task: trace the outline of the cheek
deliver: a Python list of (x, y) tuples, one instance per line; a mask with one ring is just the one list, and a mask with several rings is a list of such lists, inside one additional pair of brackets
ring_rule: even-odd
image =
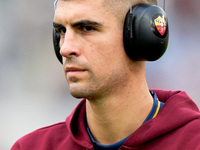
[(90, 44), (89, 49), (90, 49), (90, 53), (89, 55), (93, 56), (96, 60), (97, 61), (101, 61), (101, 58), (103, 62), (106, 61), (111, 62), (113, 58), (113, 60), (119, 59), (125, 55), (125, 52), (123, 44), (123, 40), (122, 36), (118, 36), (118, 38), (111, 36), (103, 37), (101, 38), (103, 39), (96, 41), (98, 42), (94, 42), (94, 44)]
[(88, 62), (93, 68), (97, 68), (97, 72), (99, 69), (99, 71), (103, 69), (111, 69), (111, 71), (113, 67), (117, 68), (124, 63), (125, 60), (123, 59), (127, 59), (123, 44), (123, 35), (122, 31), (116, 30), (117, 31), (113, 30), (110, 32), (105, 34), (99, 35), (97, 39), (94, 38), (87, 41), (87, 45), (86, 43), (83, 45), (84, 47), (83, 55), (85, 56)]
[[(100, 48), (102, 48), (102, 45), (99, 49), (98, 48), (95, 49), (100, 51), (101, 52), (92, 52), (88, 59), (88, 63), (89, 63), (94, 76), (96, 77), (94, 78), (108, 78), (108, 77), (118, 73), (121, 72), (119, 71), (125, 68), (124, 66), (125, 66), (124, 62), (125, 57), (123, 57), (122, 53), (123, 53), (123, 49), (112, 48), (114, 47), (112, 46), (105, 46), (105, 51), (101, 49)], [(122, 51), (121, 53), (117, 53), (121, 50)]]

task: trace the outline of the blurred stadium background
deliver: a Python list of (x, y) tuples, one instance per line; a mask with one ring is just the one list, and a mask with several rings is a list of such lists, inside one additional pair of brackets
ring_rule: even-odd
[[(32, 1), (22, 0), (0, 0), (0, 127), (0, 150), (10, 149), (16, 140), (28, 133), (38, 128), (56, 123), (64, 120), (69, 114), (79, 101), (70, 96), (62, 67), (57, 60), (54, 54), (52, 40), (52, 22), (54, 13), (53, 10), (53, 0), (36, 0)], [(169, 90), (185, 90), (200, 108), (200, 78), (200, 58), (199, 60), (200, 52), (200, 1), (194, 0), (166, 0), (166, 11), (168, 15), (170, 31), (170, 39), (168, 49), (163, 57), (159, 60), (155, 62), (147, 62), (147, 77), (149, 88)], [(162, 0), (159, 0), (159, 5), (162, 6)]]

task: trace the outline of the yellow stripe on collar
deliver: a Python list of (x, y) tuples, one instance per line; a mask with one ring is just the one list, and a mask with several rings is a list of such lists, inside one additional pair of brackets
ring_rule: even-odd
[(153, 117), (154, 119), (156, 117), (159, 111), (160, 107), (160, 101), (158, 99), (158, 105), (155, 113)]

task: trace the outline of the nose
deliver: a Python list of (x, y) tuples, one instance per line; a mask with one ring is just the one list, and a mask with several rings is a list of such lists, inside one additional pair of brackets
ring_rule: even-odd
[(71, 31), (68, 30), (65, 34), (64, 37), (61, 37), (60, 42), (60, 53), (62, 57), (66, 58), (70, 58), (75, 56), (78, 57), (81, 53), (78, 42), (78, 40), (77, 36), (75, 32)]

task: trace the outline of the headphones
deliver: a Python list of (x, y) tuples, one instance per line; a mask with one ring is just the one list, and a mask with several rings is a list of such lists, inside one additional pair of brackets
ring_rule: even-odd
[[(166, 50), (168, 45), (169, 35), (168, 24), (168, 20), (166, 14), (163, 9), (155, 5), (143, 4), (139, 4), (132, 7), (131, 7), (126, 16), (124, 24), (123, 40), (124, 44), (124, 48), (127, 55), (133, 60), (139, 61), (142, 60), (150, 61), (154, 61), (158, 59), (164, 54)], [(60, 48), (59, 44), (60, 40), (60, 36), (54, 28), (53, 30), (53, 42), (55, 53), (59, 61), (62, 63), (62, 57), (60, 54)]]

